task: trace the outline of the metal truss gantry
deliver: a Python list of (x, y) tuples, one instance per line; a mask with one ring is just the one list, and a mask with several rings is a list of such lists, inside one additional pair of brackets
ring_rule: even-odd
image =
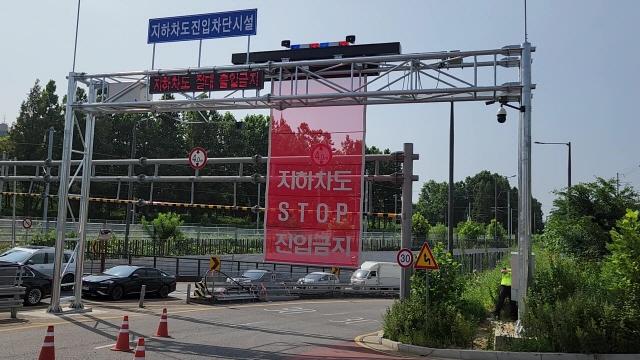
[[(217, 110), (275, 109), (279, 110), (296, 107), (317, 107), (351, 105), (372, 105), (447, 102), (494, 101), (502, 103), (519, 102), (523, 110), (520, 114), (519, 137), (519, 245), (523, 264), (527, 264), (530, 252), (531, 220), (531, 91), (535, 86), (531, 84), (531, 52), (536, 50), (527, 41), (522, 45), (512, 45), (497, 49), (469, 51), (454, 51), (303, 61), (286, 61), (254, 64), (97, 74), (69, 73), (62, 160), (60, 165), (58, 197), (67, 200), (69, 188), (81, 177), (81, 192), (79, 224), (79, 241), (76, 273), (82, 275), (91, 174), (94, 128), (97, 115), (125, 113), (152, 113)], [(177, 93), (174, 100), (161, 100), (158, 95), (149, 95), (141, 101), (123, 101), (125, 93), (136, 88), (149, 86), (151, 76), (220, 71), (240, 71), (245, 70), (264, 70), (265, 81), (271, 83), (271, 90), (256, 90), (204, 93)], [(68, 205), (68, 201), (58, 201), (57, 232), (54, 278), (50, 312), (60, 312), (60, 275)], [(404, 216), (411, 213), (411, 177), (406, 177), (403, 182), (403, 246), (409, 245), (411, 216)], [(81, 132), (76, 114), (83, 114), (86, 122), (84, 138), (80, 133), (82, 151), (73, 150), (74, 131)], [(76, 278), (74, 308), (82, 308), (80, 276)], [(527, 289), (528, 264), (517, 272), (521, 288)], [(83, 158), (74, 174), (70, 174), (72, 153), (82, 154)], [(81, 85), (86, 87), (88, 95), (86, 103), (75, 99), (76, 90)], [(328, 91), (321, 93), (309, 92), (309, 82), (321, 83)], [(120, 84), (120, 91), (111, 95), (105, 91), (113, 84)], [(344, 78), (350, 79), (350, 86), (343, 87)], [(412, 153), (412, 147), (405, 144), (405, 151)], [(410, 171), (411, 165), (404, 162)], [(339, 77), (341, 82), (333, 81)]]

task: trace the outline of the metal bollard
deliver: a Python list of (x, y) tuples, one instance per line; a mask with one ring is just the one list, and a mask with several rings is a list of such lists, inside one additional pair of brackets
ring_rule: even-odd
[(188, 283), (187, 286), (186, 303), (186, 304), (190, 304), (191, 285), (191, 283)]
[(139, 304), (139, 308), (144, 308), (144, 300), (146, 289), (146, 285), (142, 285), (140, 295)]

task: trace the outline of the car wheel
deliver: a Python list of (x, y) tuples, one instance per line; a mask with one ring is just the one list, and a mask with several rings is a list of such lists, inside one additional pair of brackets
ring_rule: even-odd
[(160, 288), (160, 289), (158, 293), (160, 298), (164, 298), (168, 297), (169, 291), (169, 290), (168, 286), (164, 285)]
[(114, 300), (118, 300), (122, 299), (123, 295), (124, 295), (123, 288), (120, 286), (116, 286), (112, 289), (111, 294), (111, 299)]
[[(62, 283), (70, 283), (74, 282), (75, 276), (74, 278), (74, 274), (65, 274), (62, 279)], [(62, 289), (64, 290), (68, 290), (72, 289), (73, 286), (71, 285), (67, 286), (63, 286)]]
[(29, 288), (25, 293), (25, 300), (24, 298), (25, 305), (34, 306), (32, 305), (37, 305), (42, 300), (42, 296), (43, 294), (41, 289), (37, 288)]

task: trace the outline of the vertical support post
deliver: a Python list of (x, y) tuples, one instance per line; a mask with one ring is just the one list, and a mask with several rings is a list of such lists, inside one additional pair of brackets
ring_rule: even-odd
[(43, 202), (43, 220), (45, 224), (45, 233), (48, 233), (49, 229), (48, 211), (48, 207), (50, 188), (51, 166), (52, 159), (53, 139), (54, 128), (50, 127), (48, 130), (48, 145), (46, 167), (45, 184), (45, 188)]
[(494, 247), (497, 242), (497, 224), (498, 226), (497, 219), (497, 177), (498, 179), (497, 173), (494, 179), (494, 230), (493, 228), (494, 232), (493, 238), (494, 242)]
[(569, 191), (572, 185), (572, 181), (571, 170), (572, 166), (571, 162), (572, 158), (571, 146), (571, 142), (570, 141), (567, 143), (568, 147), (568, 184), (567, 191)]
[(50, 305), (47, 311), (53, 313), (60, 313), (62, 310), (60, 306), (60, 298), (61, 274), (65, 235), (69, 184), (70, 174), (71, 157), (73, 142), (73, 134), (74, 112), (72, 105), (75, 101), (75, 93), (77, 85), (74, 72), (70, 72), (68, 76), (68, 85), (67, 102), (65, 112), (65, 116), (64, 135), (62, 157), (59, 172), (58, 211), (57, 215), (56, 236), (52, 291)]
[(510, 183), (509, 184), (507, 194), (507, 212), (508, 232), (508, 246), (511, 247), (512, 231), (512, 218), (510, 200), (510, 194), (511, 190)]
[(449, 172), (448, 195), (448, 233), (447, 252), (453, 252), (454, 245), (453, 244), (454, 239), (453, 238), (454, 216), (453, 212), (454, 208), (454, 195), (453, 197), (454, 189), (454, 117), (454, 103), (453, 100), (450, 104), (450, 129), (449, 140)]
[(154, 43), (153, 46), (152, 51), (152, 55), (151, 70), (154, 70), (155, 66), (155, 61), (156, 47), (156, 43)]
[(531, 101), (531, 44), (526, 41), (523, 44), (523, 48), (521, 60), (520, 79), (522, 84), (521, 105), (525, 110), (520, 112), (519, 135), (519, 169), (518, 173), (519, 187), (518, 235), (520, 263), (520, 269), (518, 269), (518, 290), (517, 299), (519, 303), (518, 310), (519, 319), (522, 319), (525, 311), (525, 304), (523, 300), (527, 291), (530, 273), (530, 254), (531, 248), (530, 243), (532, 230), (531, 225), (531, 217), (532, 213), (531, 204), (531, 114), (532, 110)]
[[(0, 167), (0, 173), (3, 179), (6, 174), (5, 173), (5, 167), (4, 165)], [(0, 180), (0, 192), (4, 192), (4, 180)], [(4, 204), (2, 204), (4, 196), (0, 194), (0, 213), (1, 215), (2, 205)], [(3, 152), (2, 156), (2, 160), (5, 161), (6, 159), (6, 152)]]
[[(130, 227), (132, 220), (134, 210), (133, 205), (131, 201), (129, 201), (126, 206), (125, 223), (124, 251), (125, 255), (130, 259), (129, 252), (129, 243)], [(131, 159), (134, 159), (136, 154), (136, 135), (137, 123), (134, 123), (132, 134), (131, 149)], [(127, 194), (127, 200), (132, 200), (133, 192), (133, 182), (129, 181), (128, 185)], [(133, 175), (133, 165), (129, 165), (128, 170), (128, 176), (130, 179)], [(154, 55), (155, 53), (155, 43), (154, 45)]]
[[(257, 206), (259, 209), (260, 205), (261, 189), (260, 183), (258, 183), (257, 186)], [(256, 230), (259, 230), (260, 215), (260, 211), (261, 210), (257, 209), (256, 214)]]
[[(13, 186), (12, 208), (12, 247), (15, 247), (16, 237), (17, 237), (16, 220), (16, 204), (17, 198), (16, 200), (17, 194), (16, 196), (17, 190), (17, 183), (14, 179)], [(17, 176), (17, 166), (14, 165), (14, 176)], [(14, 161), (18, 160), (14, 156)]]
[[(408, 248), (411, 246), (412, 230), (412, 193), (413, 171), (413, 143), (404, 143), (403, 151), (404, 155), (402, 172), (403, 176), (402, 191), (402, 213), (401, 217), (402, 221), (401, 246), (403, 248)], [(410, 268), (403, 268), (401, 273), (400, 294), (400, 299), (403, 300), (408, 298), (410, 294), (410, 280), (412, 269)]]
[[(85, 145), (82, 168), (82, 178), (80, 204), (79, 222), (79, 240), (77, 248), (76, 261), (74, 292), (74, 299), (70, 307), (77, 309), (83, 309), (82, 296), (82, 275), (83, 275), (86, 246), (88, 210), (90, 191), (90, 184), (92, 172), (92, 161), (94, 137), (95, 119), (95, 115), (87, 113), (85, 125)], [(94, 103), (96, 99), (96, 92), (95, 85), (91, 83), (88, 90), (88, 103)]]

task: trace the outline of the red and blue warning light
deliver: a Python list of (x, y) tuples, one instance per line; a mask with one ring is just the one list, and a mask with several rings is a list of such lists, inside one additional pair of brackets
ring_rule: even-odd
[(333, 47), (341, 47), (348, 46), (355, 43), (355, 35), (347, 35), (344, 41), (328, 42), (319, 42), (304, 44), (291, 44), (289, 40), (284, 40), (280, 43), (283, 47), (288, 48), (292, 50), (303, 49), (328, 48)]

